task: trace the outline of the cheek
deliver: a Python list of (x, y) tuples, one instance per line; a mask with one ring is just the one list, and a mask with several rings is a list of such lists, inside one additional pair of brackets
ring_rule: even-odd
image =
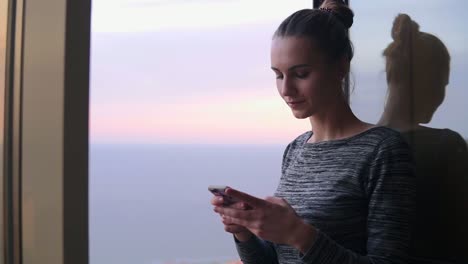
[(303, 95), (312, 99), (318, 96), (321, 96), (324, 82), (323, 78), (320, 76), (316, 74), (312, 74), (306, 79), (298, 81), (298, 85), (299, 89)]
[(311, 95), (318, 97), (323, 101), (335, 100), (337, 96), (342, 93), (341, 88), (341, 82), (333, 76), (331, 76), (325, 72), (323, 72), (313, 75), (309, 81), (309, 84)]

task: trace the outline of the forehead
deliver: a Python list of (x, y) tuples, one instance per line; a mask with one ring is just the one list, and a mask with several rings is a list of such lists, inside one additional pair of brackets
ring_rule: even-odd
[(305, 38), (299, 37), (276, 37), (272, 40), (271, 51), (271, 66), (278, 69), (287, 68), (299, 64), (312, 64), (317, 61), (321, 59), (322, 55), (318, 50), (313, 40)]

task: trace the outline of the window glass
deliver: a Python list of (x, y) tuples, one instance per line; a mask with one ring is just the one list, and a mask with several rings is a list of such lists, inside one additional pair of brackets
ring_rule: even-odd
[[(468, 154), (466, 142), (468, 138), (468, 113), (465, 108), (468, 95), (467, 84), (468, 49), (466, 45), (468, 34), (465, 11), (468, 6), (468, 2), (456, 1), (352, 1), (351, 6), (355, 13), (355, 22), (351, 30), (351, 35), (355, 49), (355, 57), (352, 64), (354, 79), (354, 92), (351, 98), (352, 108), (358, 116), (366, 121), (388, 126), (402, 132), (412, 148), (414, 156), (417, 182), (417, 197), (416, 220), (412, 243), (412, 253), (415, 258), (449, 261), (456, 263), (466, 262), (467, 229), (468, 199), (466, 194), (468, 189)], [(452, 241), (449, 246), (445, 241)]]
[(270, 42), (274, 31), (281, 21), (294, 11), (312, 6), (311, 0), (278, 1), (248, 0), (204, 1), (165, 1), (95, 0), (93, 4), (92, 23), (90, 151), (90, 259), (92, 264), (111, 263), (225, 263), (238, 259), (232, 236), (225, 232), (218, 216), (212, 210), (208, 185), (230, 185), (260, 197), (272, 195), (280, 176), (280, 168), (284, 147), (298, 135), (308, 129), (308, 121), (295, 119), (277, 93), (274, 74), (270, 68)]

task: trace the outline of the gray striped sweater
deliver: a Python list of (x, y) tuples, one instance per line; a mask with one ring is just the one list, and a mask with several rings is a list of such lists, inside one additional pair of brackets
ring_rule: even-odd
[(313, 133), (309, 131), (299, 136), (287, 146), (283, 157), (282, 174), (275, 196), (284, 198), (306, 222), (318, 229), (318, 234), (312, 247), (304, 254), (290, 246), (268, 242), (254, 236), (247, 242), (236, 241), (237, 250), (244, 264), (262, 264), (271, 263), (290, 264), (294, 263), (319, 264), (407, 263), (410, 238), (410, 224), (413, 213), (415, 194), (413, 167), (409, 147), (398, 132), (384, 127), (376, 127), (346, 139), (310, 143), (306, 143)]

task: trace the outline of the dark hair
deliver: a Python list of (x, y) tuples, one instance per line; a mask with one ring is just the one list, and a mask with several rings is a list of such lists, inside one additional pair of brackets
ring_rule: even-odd
[[(392, 36), (393, 40), (383, 52), (386, 62), (386, 67), (387, 81), (392, 82), (410, 85), (417, 85), (420, 78), (435, 78), (447, 84), (450, 70), (450, 56), (446, 47), (440, 39), (433, 35), (419, 30), (419, 25), (406, 14), (399, 14), (394, 21), (392, 29)], [(425, 75), (418, 78), (414, 78), (414, 71), (424, 69)], [(413, 83), (409, 83), (411, 75), (413, 78)]]
[(339, 60), (345, 56), (350, 62), (353, 56), (353, 51), (352, 44), (349, 38), (348, 29), (352, 26), (354, 14), (342, 1), (336, 0), (325, 0), (322, 4), (319, 9), (305, 9), (297, 11), (284, 20), (275, 32), (274, 37), (304, 37), (312, 39), (317, 43), (319, 48), (329, 56), (327, 57), (333, 61)]

